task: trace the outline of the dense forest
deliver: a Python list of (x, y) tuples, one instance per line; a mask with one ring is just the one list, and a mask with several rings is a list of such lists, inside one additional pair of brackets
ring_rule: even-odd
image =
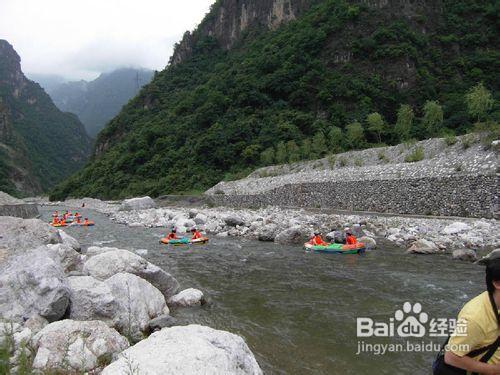
[[(337, 0), (318, 1), (298, 18), (272, 30), (262, 27), (250, 27), (230, 50), (221, 49), (216, 38), (194, 31), (191, 56), (155, 75), (153, 81), (111, 121), (98, 137), (94, 157), (84, 169), (61, 184), (53, 191), (51, 199), (60, 199), (70, 196), (92, 196), (102, 198), (119, 198), (143, 194), (156, 195), (205, 189), (221, 180), (242, 177), (257, 166), (321, 157), (326, 154), (436, 136), (462, 134), (473, 129), (477, 122), (493, 128), (500, 117), (498, 97), (500, 62), (498, 28), (499, 3), (495, 1), (447, 0), (436, 2), (417, 2), (411, 14), (399, 14), (361, 3)], [(474, 112), (474, 96), (485, 102), (479, 114)], [(203, 22), (209, 21), (218, 2)]]

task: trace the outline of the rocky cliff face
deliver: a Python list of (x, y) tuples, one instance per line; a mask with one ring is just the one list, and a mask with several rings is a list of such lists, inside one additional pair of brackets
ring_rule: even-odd
[(194, 43), (199, 39), (207, 36), (215, 38), (221, 47), (225, 49), (231, 48), (239, 39), (244, 32), (249, 29), (255, 27), (264, 27), (270, 29), (274, 29), (283, 23), (294, 19), (316, 1), (313, 0), (219, 0), (212, 7), (210, 12), (201, 23), (196, 31), (192, 33), (188, 31), (184, 35), (181, 41), (176, 47), (170, 61), (173, 65), (177, 64), (190, 56), (193, 50)]
[(42, 191), (78, 169), (86, 160), (90, 150), (90, 140), (82, 125), (74, 115), (63, 113), (57, 109), (49, 97), (38, 84), (27, 79), (21, 69), (21, 59), (12, 46), (6, 40), (0, 40), (0, 188), (10, 193), (34, 194)]

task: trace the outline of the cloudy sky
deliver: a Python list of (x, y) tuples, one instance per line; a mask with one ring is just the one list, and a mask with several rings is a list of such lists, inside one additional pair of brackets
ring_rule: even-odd
[(21, 57), (23, 71), (28, 74), (52, 74), (61, 75), (69, 79), (92, 79), (102, 72), (125, 66), (140, 66), (160, 70), (164, 68), (172, 52), (173, 43), (179, 41), (185, 30), (191, 30), (200, 22), (214, 0), (25, 0), (0, 0), (0, 39), (5, 39), (12, 44)]

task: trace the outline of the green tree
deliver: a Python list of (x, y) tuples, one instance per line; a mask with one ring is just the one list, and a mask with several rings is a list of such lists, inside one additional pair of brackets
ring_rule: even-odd
[(244, 159), (246, 163), (251, 164), (258, 160), (260, 149), (261, 151), (261, 147), (260, 145), (252, 144), (243, 150), (241, 155), (243, 159)]
[(332, 126), (329, 131), (328, 134), (328, 138), (330, 150), (331, 152), (336, 153), (342, 151), (342, 146), (344, 142), (344, 138), (343, 136), (342, 129), (336, 126)]
[(358, 149), (362, 147), (365, 143), (365, 138), (363, 128), (360, 123), (356, 121), (346, 126), (346, 142), (351, 149)]
[(410, 139), (410, 135), (413, 124), (414, 114), (413, 110), (410, 105), (406, 104), (402, 104), (399, 108), (397, 114), (397, 119), (394, 130), (397, 136), (400, 141), (406, 141)]
[(424, 116), (422, 120), (423, 125), (427, 132), (428, 136), (435, 136), (439, 135), (442, 129), (443, 119), (443, 111), (441, 105), (436, 101), (426, 101), (423, 108)]
[(284, 142), (282, 141), (281, 141), (277, 144), (276, 148), (275, 157), (276, 161), (278, 164), (282, 164), (287, 162), (287, 150)]
[(377, 140), (379, 144), (382, 143), (382, 134), (384, 131), (385, 127), (385, 123), (383, 117), (377, 112), (376, 112), (369, 114), (366, 118), (367, 125), (368, 125), (367, 129), (371, 132), (375, 134), (377, 136)]
[(311, 157), (311, 143), (310, 139), (306, 138), (302, 143), (301, 148), (301, 153), (302, 159), (307, 160), (309, 160)]
[(261, 162), (264, 165), (270, 165), (274, 164), (275, 160), (275, 155), (274, 148), (270, 147), (263, 151), (260, 156)]
[(482, 83), (478, 83), (476, 86), (472, 87), (466, 95), (465, 99), (467, 106), (468, 111), (471, 116), (476, 118), (477, 122), (479, 122), (483, 119), (485, 119), (488, 113), (491, 109), (493, 107), (494, 101), (490, 92)]
[(313, 154), (314, 153), (316, 157), (323, 157), (326, 153), (328, 150), (325, 137), (323, 131), (319, 131), (314, 135), (312, 145)]
[(287, 142), (286, 146), (287, 150), (288, 160), (289, 163), (294, 163), (299, 161), (301, 157), (299, 148), (295, 142), (295, 141), (292, 140)]

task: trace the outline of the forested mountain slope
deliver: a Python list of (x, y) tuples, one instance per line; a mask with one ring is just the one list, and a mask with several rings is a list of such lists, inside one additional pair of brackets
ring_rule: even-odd
[(90, 140), (82, 125), (75, 115), (61, 112), (38, 84), (27, 79), (21, 71), (20, 57), (6, 40), (0, 40), (0, 190), (17, 195), (28, 195), (37, 194), (47, 190), (83, 166), (89, 155), (91, 147)]
[[(143, 194), (155, 196), (166, 193), (204, 189), (224, 178), (238, 177), (261, 165), (319, 157), (329, 152), (370, 147), (381, 143), (392, 144), (412, 138), (418, 139), (450, 133), (462, 134), (473, 126), (464, 101), (465, 94), (480, 81), (496, 96), (498, 92), (500, 64), (498, 25), (499, 3), (494, 1), (443, 0), (439, 1), (374, 0), (356, 1), (326, 0), (247, 0), (219, 0), (194, 33), (187, 33), (177, 46), (170, 65), (153, 79), (99, 135), (92, 160), (83, 170), (60, 185), (53, 191), (53, 198), (61, 199), (69, 195), (114, 198)], [(500, 112), (497, 99), (489, 117), (497, 119)]]

